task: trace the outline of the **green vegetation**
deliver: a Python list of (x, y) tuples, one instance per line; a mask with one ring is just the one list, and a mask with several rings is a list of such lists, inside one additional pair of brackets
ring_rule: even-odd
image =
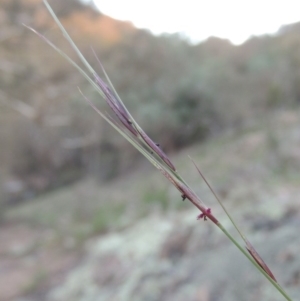
[(168, 193), (167, 188), (161, 188), (163, 189), (152, 187), (152, 189), (150, 185), (145, 193), (142, 201), (146, 206), (147, 207), (157, 204), (162, 211), (167, 211), (167, 210), (169, 207), (170, 201)]
[[(110, 19), (75, 1), (65, 1), (55, 7), (63, 23), (72, 32), (72, 22), (76, 22), (77, 28), (73, 36), (82, 52), (92, 63), (95, 69), (100, 68), (87, 45), (92, 45), (110, 75), (117, 90), (133, 115), (150, 137), (159, 142), (165, 151), (176, 151), (228, 130), (240, 129), (262, 117), (269, 111), (294, 108), (299, 105), (300, 37), (297, 24), (282, 28), (276, 36), (256, 37), (237, 47), (222, 39), (213, 38), (194, 46), (176, 35), (152, 36), (149, 32), (136, 29), (128, 24)], [(31, 25), (38, 30), (47, 34), (56, 45), (63, 47), (64, 42), (54, 29), (52, 20), (45, 14), (44, 7), (37, 5), (38, 1), (0, 0), (4, 16), (1, 20), (1, 31), (7, 34), (0, 52), (0, 56), (9, 70), (5, 71), (0, 83), (1, 100), (0, 121), (0, 132), (2, 181), (4, 188), (0, 189), (2, 203), (19, 201), (74, 182), (88, 175), (106, 181), (126, 172), (137, 162), (137, 152), (121, 139), (81, 101), (81, 97), (74, 87), (79, 86), (101, 109), (108, 110), (87, 84), (71, 66), (17, 23), (10, 20), (17, 20), (20, 13), (32, 21)]]
[(28, 295), (28, 294), (32, 293), (42, 286), (42, 285), (47, 279), (47, 272), (42, 268), (38, 270), (32, 278), (33, 279), (29, 279), (28, 284), (24, 286), (23, 291), (24, 295)]
[(111, 228), (115, 227), (119, 225), (122, 218), (126, 212), (125, 211), (126, 205), (124, 204), (120, 204), (115, 206), (114, 205), (110, 205), (104, 206), (96, 211), (93, 216), (91, 221), (91, 225), (93, 233), (97, 234), (106, 231)]

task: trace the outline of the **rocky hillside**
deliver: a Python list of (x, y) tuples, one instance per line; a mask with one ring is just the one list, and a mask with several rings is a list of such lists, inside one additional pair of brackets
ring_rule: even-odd
[[(52, 0), (50, 2), (58, 16), (88, 60), (97, 68), (97, 63), (90, 49), (91, 44), (100, 57), (121, 97), (145, 131), (169, 153), (174, 152), (218, 134), (225, 130), (243, 128), (273, 110), (298, 108), (300, 96), (300, 32), (297, 24), (282, 28), (277, 35), (271, 36), (254, 37), (239, 47), (231, 45), (229, 41), (213, 38), (197, 45), (192, 45), (177, 35), (154, 36), (144, 30), (137, 30), (131, 24), (114, 20), (74, 0)], [(20, 24), (25, 23), (34, 27), (78, 61), (78, 59), (54, 24), (40, 0), (0, 0), (0, 70), (1, 74), (0, 87), (0, 155), (1, 171), (0, 204), (13, 204), (91, 176), (103, 182), (129, 172), (139, 163), (137, 153), (111, 130), (85, 103), (77, 90), (77, 85), (104, 110), (108, 110), (104, 103), (79, 74), (62, 58), (36, 36)]]
[[(182, 202), (180, 195), (149, 165), (141, 166), (136, 172), (105, 185), (92, 181), (85, 181), (11, 209), (3, 216), (0, 231), (1, 244), (0, 253), (0, 300), (57, 300), (190, 300), (208, 301), (239, 300), (283, 300), (270, 285), (210, 222), (196, 221), (197, 211), (186, 202)], [(189, 148), (172, 158), (181, 173), (229, 230), (234, 234), (232, 227), (204, 184), (202, 183), (187, 156), (193, 157), (211, 182), (237, 222), (261, 254), (280, 282), (296, 301), (299, 295), (300, 245), (298, 231), (300, 224), (299, 197), (300, 139), (300, 110), (272, 113), (258, 124), (253, 124), (243, 131), (229, 132), (202, 145)]]

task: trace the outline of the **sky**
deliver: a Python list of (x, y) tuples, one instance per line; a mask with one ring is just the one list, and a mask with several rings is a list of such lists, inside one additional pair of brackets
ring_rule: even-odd
[(241, 44), (251, 36), (269, 33), (274, 33), (283, 25), (300, 21), (300, 0), (254, 0), (250, 1), (246, 0), (186, 0), (182, 1), (160, 0), (94, 0), (94, 2), (101, 12), (114, 18), (132, 22), (136, 27), (148, 29), (155, 34), (179, 32), (194, 42), (202, 41), (212, 36), (228, 39), (235, 44)]

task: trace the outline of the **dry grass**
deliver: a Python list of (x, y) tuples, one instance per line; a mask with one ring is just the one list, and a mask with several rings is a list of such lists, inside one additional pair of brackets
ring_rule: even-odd
[[(297, 134), (299, 127), (300, 112), (281, 112), (276, 115), (270, 115), (264, 122), (238, 132), (231, 133), (212, 139), (205, 144), (192, 147), (183, 151), (171, 158), (177, 165), (180, 172), (208, 203), (214, 202), (208, 190), (203, 183), (200, 183), (195, 171), (191, 170), (192, 165), (188, 164), (188, 155), (192, 156), (200, 165), (228, 206), (234, 206), (237, 210), (245, 202), (249, 201), (261, 204), (283, 187), (296, 188), (299, 178), (296, 165), (300, 163), (295, 156), (300, 144)], [(151, 166), (145, 163), (132, 173), (106, 184), (100, 184), (92, 178), (45, 195), (9, 210), (5, 215), (6, 220), (21, 220), (28, 223), (57, 229), (59, 232), (61, 228), (67, 229), (67, 233), (72, 230), (80, 232), (85, 229), (87, 237), (95, 233), (91, 227), (91, 220), (96, 226), (96, 232), (113, 230), (130, 225), (136, 220), (148, 214), (190, 209), (189, 205), (183, 203), (175, 189), (167, 185), (166, 181), (152, 170)], [(283, 121), (289, 115), (290, 121)], [(238, 214), (232, 213), (239, 219)], [(275, 147), (274, 138), (277, 142)], [(288, 144), (288, 154), (286, 148)]]

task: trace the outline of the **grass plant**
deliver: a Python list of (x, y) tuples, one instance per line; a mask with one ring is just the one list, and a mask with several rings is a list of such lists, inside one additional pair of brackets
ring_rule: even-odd
[[(286, 300), (292, 300), (278, 282), (272, 272), (240, 229), (236, 224), (229, 213), (221, 202), (211, 186), (201, 172), (194, 161), (193, 162), (199, 173), (206, 183), (238, 232), (245, 244), (245, 247), (235, 239), (225, 228), (214, 214), (213, 210), (207, 206), (202, 200), (191, 188), (178, 172), (176, 166), (164, 152), (158, 143), (154, 142), (144, 131), (135, 120), (129, 112), (114, 88), (100, 61), (93, 50), (99, 64), (106, 79), (106, 83), (88, 62), (77, 47), (60, 22), (46, 0), (44, 0), (45, 5), (59, 27), (65, 37), (79, 57), (81, 61), (86, 68), (86, 72), (78, 65), (66, 54), (62, 50), (58, 48), (43, 35), (31, 28), (29, 28), (67, 60), (82, 74), (106, 102), (115, 116), (113, 117), (100, 111), (90, 99), (89, 99), (79, 90), (89, 105), (117, 131), (121, 135), (148, 159), (165, 177), (179, 192), (179, 197), (192, 203), (199, 211), (198, 220), (209, 220), (225, 234), (228, 238), (244, 255), (266, 278)], [(102, 216), (96, 222), (96, 226), (101, 228), (102, 222)], [(154, 199), (147, 197), (147, 202)]]

